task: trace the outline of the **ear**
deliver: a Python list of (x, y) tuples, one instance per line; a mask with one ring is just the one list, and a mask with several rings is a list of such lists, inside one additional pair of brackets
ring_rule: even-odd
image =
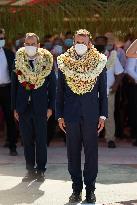
[(40, 42), (38, 45), (38, 48), (40, 48)]
[(90, 42), (89, 40), (88, 48), (91, 48), (92, 46), (91, 40)]

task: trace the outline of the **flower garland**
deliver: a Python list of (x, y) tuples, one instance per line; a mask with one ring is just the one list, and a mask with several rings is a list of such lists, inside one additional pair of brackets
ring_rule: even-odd
[(110, 56), (108, 58), (106, 65), (106, 67), (108, 70), (113, 68), (115, 65), (117, 54), (117, 53), (114, 49), (112, 52), (111, 50)]
[(21, 83), (23, 87), (24, 87), (28, 90), (36, 89), (42, 86), (45, 80), (45, 79), (51, 72), (53, 64), (53, 57), (50, 52), (45, 49), (41, 48), (38, 48), (37, 54), (34, 67), (34, 72), (32, 69), (29, 63), (29, 60), (24, 47), (18, 50), (16, 54), (15, 67), (15, 73), (17, 74), (19, 82)]
[(105, 66), (107, 61), (107, 57), (104, 55), (100, 53), (92, 46), (92, 48), (87, 51), (83, 56), (79, 57), (76, 53), (74, 47), (72, 47), (65, 53), (59, 56), (57, 59), (59, 69), (62, 71), (65, 76), (67, 84), (73, 92), (79, 95), (82, 95), (88, 92), (92, 91), (93, 88), (96, 83), (97, 78), (103, 70)]

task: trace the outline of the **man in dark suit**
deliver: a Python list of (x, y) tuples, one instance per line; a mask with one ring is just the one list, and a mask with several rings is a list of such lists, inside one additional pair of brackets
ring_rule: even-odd
[(82, 143), (84, 147), (85, 158), (85, 162), (83, 174), (84, 178), (84, 182), (86, 186), (86, 203), (93, 203), (97, 200), (94, 193), (95, 189), (95, 183), (97, 175), (98, 169), (98, 133), (103, 129), (105, 120), (107, 116), (107, 89), (106, 72), (104, 69), (107, 60), (105, 56), (101, 54), (92, 46), (90, 33), (86, 30), (81, 29), (75, 33), (74, 40), (74, 46), (65, 53), (58, 57), (58, 65), (60, 70), (58, 79), (58, 83), (56, 105), (56, 116), (57, 116), (60, 128), (66, 132), (67, 149), (68, 159), (68, 169), (73, 183), (72, 186), (73, 192), (69, 199), (70, 203), (80, 202), (82, 199), (81, 195), (83, 187), (82, 173), (81, 166), (81, 155)]
[(5, 33), (4, 29), (0, 29), (0, 105), (2, 108), (6, 122), (7, 128), (7, 137), (8, 145), (10, 150), (10, 154), (11, 156), (15, 156), (17, 155), (16, 146), (16, 126), (14, 120), (13, 112), (11, 110), (11, 77), (12, 67), (14, 60), (15, 57), (13, 52), (8, 49), (5, 48)]
[(52, 114), (52, 110), (55, 106), (54, 103), (55, 91), (54, 80), (52, 80), (52, 74), (53, 58), (51, 54), (45, 49), (40, 48), (39, 38), (36, 34), (32, 33), (26, 34), (24, 47), (19, 49), (16, 54), (15, 67), (15, 71), (13, 72), (12, 83), (12, 107), (14, 111), (15, 118), (19, 121), (19, 126), (21, 134), (23, 141), (25, 158), (26, 162), (26, 167), (28, 171), (27, 175), (23, 179), (24, 182), (29, 181), (36, 179), (39, 181), (44, 181), (45, 178), (44, 173), (46, 171), (47, 155), (47, 121)]

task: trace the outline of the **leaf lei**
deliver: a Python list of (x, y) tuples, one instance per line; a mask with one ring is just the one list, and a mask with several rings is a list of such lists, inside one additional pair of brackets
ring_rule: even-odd
[(29, 63), (29, 60), (24, 47), (18, 50), (16, 54), (15, 65), (15, 73), (17, 74), (19, 82), (27, 89), (29, 90), (32, 89), (37, 89), (42, 86), (45, 81), (45, 79), (51, 72), (53, 65), (53, 57), (51, 53), (45, 49), (41, 48), (38, 48), (35, 64), (34, 68), (34, 72), (32, 69)]
[(71, 47), (67, 52), (59, 56), (57, 59), (59, 69), (62, 71), (65, 76), (67, 84), (73, 92), (79, 95), (82, 95), (88, 92), (91, 92), (96, 84), (97, 78), (103, 70), (105, 67), (107, 61), (107, 57), (104, 55), (100, 53), (93, 47), (89, 50), (83, 56), (79, 57), (76, 53), (74, 47)]

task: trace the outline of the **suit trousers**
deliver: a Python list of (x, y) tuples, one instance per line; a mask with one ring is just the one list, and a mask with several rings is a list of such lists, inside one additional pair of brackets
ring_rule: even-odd
[(131, 131), (132, 136), (137, 142), (137, 84), (129, 84), (128, 91), (127, 89), (128, 97), (128, 116), (129, 124), (132, 130)]
[[(95, 183), (98, 171), (98, 141), (97, 128), (97, 124), (96, 122), (92, 123), (88, 121), (85, 120), (81, 117), (80, 121), (76, 122), (72, 122), (66, 123), (66, 129), (67, 135), (66, 139), (67, 145), (68, 165), (68, 170), (71, 176), (72, 182), (72, 188), (73, 190), (78, 192), (82, 191), (83, 187), (83, 179), (81, 179), (84, 177), (84, 183), (86, 186), (86, 190), (91, 191), (91, 190), (95, 190)], [(85, 160), (85, 161), (83, 173), (83, 177), (82, 176), (81, 162), (81, 158), (82, 144), (84, 148)]]
[(11, 110), (11, 88), (10, 84), (4, 87), (0, 87), (0, 106), (1, 106), (4, 113), (5, 121), (6, 121), (7, 135), (7, 139), (9, 143), (9, 147), (11, 150), (15, 150), (16, 148), (16, 141), (17, 133), (16, 124), (15, 124), (13, 112)]
[(105, 138), (107, 142), (110, 141), (115, 141), (115, 128), (114, 113), (114, 108), (115, 98), (115, 94), (111, 94), (111, 92), (108, 97), (108, 119), (106, 120), (106, 124), (105, 129), (106, 127), (106, 133)]
[(26, 169), (29, 170), (33, 170), (36, 166), (37, 170), (44, 171), (46, 170), (47, 156), (47, 120), (46, 115), (42, 114), (36, 114), (34, 113), (31, 105), (28, 105), (28, 107), (25, 113), (19, 114), (19, 126), (23, 142), (24, 148), (24, 152), (26, 163)]

